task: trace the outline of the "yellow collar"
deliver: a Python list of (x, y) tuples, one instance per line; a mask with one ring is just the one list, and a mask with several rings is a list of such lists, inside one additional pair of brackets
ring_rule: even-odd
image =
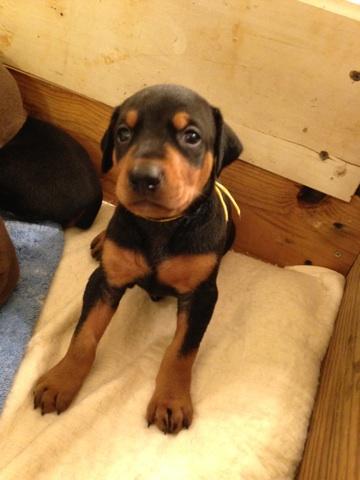
[(162, 223), (166, 222), (170, 222), (180, 218), (184, 215), (182, 214), (172, 217), (160, 218), (144, 217), (140, 217), (150, 221)]
[(228, 208), (224, 199), (223, 196), (224, 195), (230, 200), (236, 211), (238, 216), (240, 217), (241, 213), (240, 207), (239, 206), (234, 198), (227, 188), (217, 181), (215, 181), (215, 190), (218, 196), (224, 211), (225, 219), (227, 223), (229, 219), (229, 215)]
[[(229, 216), (228, 208), (223, 196), (224, 195), (230, 200), (240, 218), (241, 213), (240, 208), (232, 195), (227, 188), (217, 181), (215, 181), (215, 190), (218, 196), (224, 211), (225, 221), (228, 222)], [(141, 217), (147, 220), (161, 223), (174, 221), (182, 217), (183, 214), (172, 217), (164, 218), (161, 219), (148, 217)]]

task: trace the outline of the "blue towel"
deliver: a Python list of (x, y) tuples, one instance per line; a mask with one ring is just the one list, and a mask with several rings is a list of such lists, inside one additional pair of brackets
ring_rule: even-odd
[(38, 317), (54, 273), (62, 254), (64, 242), (64, 236), (61, 227), (55, 224), (34, 224), (11, 220), (6, 220), (5, 223), (16, 250), (20, 267), (20, 279), (18, 285), (7, 303), (0, 308), (0, 413), (29, 340), (30, 340), (33, 328)]

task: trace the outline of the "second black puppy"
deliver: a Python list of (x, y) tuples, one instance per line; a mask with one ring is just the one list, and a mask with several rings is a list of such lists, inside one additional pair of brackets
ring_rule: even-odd
[(81, 387), (94, 361), (97, 345), (127, 288), (136, 284), (147, 290), (152, 297), (174, 295), (178, 300), (177, 328), (173, 339), (166, 351), (157, 376), (155, 389), (147, 409), (147, 420), (149, 424), (155, 423), (162, 432), (175, 433), (192, 422), (193, 410), (190, 392), (192, 367), (202, 338), (212, 315), (217, 299), (216, 279), (221, 258), (230, 247), (234, 237), (234, 226), (231, 220), (227, 220), (222, 198), (217, 194), (215, 182), (222, 169), (239, 157), (242, 149), (240, 142), (234, 133), (223, 121), (219, 110), (212, 107), (195, 92), (179, 86), (162, 85), (144, 89), (128, 99), (114, 111), (109, 127), (103, 138), (103, 170), (116, 169), (117, 175), (116, 193), (119, 203), (105, 233), (98, 237), (94, 250), (101, 251), (101, 264), (90, 277), (85, 292), (82, 312), (68, 351), (63, 360), (38, 380), (34, 393), (35, 408), (40, 406), (43, 414), (53, 411), (61, 412), (67, 408)]
[(59, 223), (64, 227), (75, 225), (81, 228), (89, 228), (93, 222), (101, 205), (102, 197), (101, 186), (94, 167), (87, 152), (78, 142), (65, 132), (54, 125), (29, 116), (21, 128), (13, 138), (0, 149), (0, 208), (13, 213), (23, 220), (34, 222), (49, 220)]

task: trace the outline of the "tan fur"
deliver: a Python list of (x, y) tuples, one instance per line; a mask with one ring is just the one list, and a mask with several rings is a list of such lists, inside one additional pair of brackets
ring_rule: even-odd
[(172, 121), (172, 122), (174, 126), (177, 130), (183, 130), (189, 123), (190, 118), (188, 113), (186, 112), (181, 112), (183, 111), (179, 112), (178, 112), (173, 116)]
[(203, 164), (199, 174), (197, 178), (197, 188), (201, 191), (202, 191), (210, 177), (211, 172), (213, 168), (214, 163), (214, 159), (212, 153), (208, 151), (205, 155), (204, 158)]
[(127, 125), (131, 128), (133, 128), (135, 127), (138, 120), (138, 112), (135, 110), (130, 110), (126, 113), (125, 117), (125, 121)]
[(95, 358), (97, 345), (113, 315), (114, 309), (102, 301), (98, 301), (95, 306), (91, 309), (86, 319), (79, 332), (73, 336), (68, 350), (64, 358), (54, 367), (39, 379), (35, 387), (35, 404), (41, 401), (41, 405), (42, 413), (48, 413), (56, 410), (60, 413), (67, 408), (80, 389), (86, 377), (90, 370)]
[[(211, 152), (205, 154), (202, 167), (198, 168), (190, 164), (182, 154), (170, 145), (165, 144), (165, 157), (160, 159), (141, 159), (134, 157), (134, 146), (128, 152), (117, 164), (117, 173), (116, 194), (121, 204), (135, 214), (141, 216), (153, 218), (163, 218), (177, 216), (184, 212), (189, 205), (200, 195), (211, 173), (214, 161)], [(163, 181), (158, 191), (151, 195), (151, 199), (140, 198), (138, 194), (134, 192), (129, 184), (128, 177), (129, 173), (135, 166), (144, 161), (160, 165), (163, 172)]]
[(106, 231), (104, 230), (95, 237), (92, 241), (90, 246), (91, 252), (92, 257), (100, 261), (102, 253), (103, 247), (103, 246), (105, 239)]
[[(196, 357), (197, 349), (186, 355), (180, 355), (180, 349), (182, 344), (188, 327), (188, 315), (185, 311), (178, 314), (177, 327), (174, 338), (168, 347), (162, 360), (156, 380), (156, 387), (147, 409), (147, 419), (149, 423), (155, 423), (162, 430), (166, 431), (165, 424), (170, 421), (174, 427), (170, 429), (174, 433), (178, 432), (183, 426), (189, 426), (192, 420), (193, 410), (190, 392), (192, 367)], [(168, 412), (170, 409), (172, 413), (170, 419)]]
[(140, 278), (144, 277), (150, 273), (150, 269), (144, 257), (139, 253), (116, 245), (112, 240), (106, 239), (103, 244), (102, 263), (109, 285), (116, 287), (121, 287), (133, 282)]
[(5, 303), (8, 299), (16, 286), (19, 276), (19, 268), (15, 250), (2, 219), (0, 217), (0, 305)]
[(159, 281), (174, 288), (180, 293), (185, 293), (193, 291), (202, 281), (206, 280), (214, 268), (217, 262), (217, 258), (215, 253), (207, 253), (209, 254), (187, 255), (180, 255), (164, 261), (158, 266), (157, 273)]

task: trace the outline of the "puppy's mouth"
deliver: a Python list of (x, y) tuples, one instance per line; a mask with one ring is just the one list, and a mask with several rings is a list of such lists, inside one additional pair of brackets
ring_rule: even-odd
[(120, 176), (117, 183), (116, 192), (119, 202), (128, 210), (135, 215), (148, 219), (161, 220), (166, 221), (183, 215), (194, 201), (202, 193), (195, 186), (185, 185), (184, 182), (179, 182), (170, 184), (165, 181), (158, 189), (146, 191), (135, 191), (124, 178)]
[(155, 200), (146, 198), (136, 199), (126, 202), (126, 205), (124, 205), (127, 209), (136, 215), (147, 219), (164, 220), (170, 219), (176, 216), (180, 216), (185, 208), (182, 206), (176, 208), (172, 208), (162, 203)]
[(119, 201), (124, 207), (134, 214), (148, 219), (165, 220), (182, 216), (193, 202), (199, 197), (210, 174), (213, 163), (211, 155), (205, 157), (203, 168), (195, 167), (185, 158), (174, 149), (167, 147), (167, 154), (163, 159), (134, 158), (129, 153), (118, 162), (118, 176), (116, 184), (116, 194)]

